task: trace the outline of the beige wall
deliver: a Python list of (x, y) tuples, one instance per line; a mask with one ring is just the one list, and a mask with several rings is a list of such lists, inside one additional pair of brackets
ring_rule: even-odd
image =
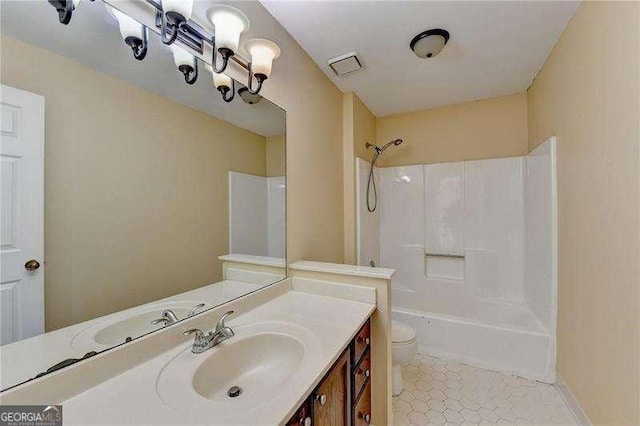
[(343, 172), (344, 176), (343, 189), (344, 217), (344, 263), (353, 264), (357, 263), (356, 218), (355, 165), (355, 158), (360, 157), (368, 160), (372, 153), (367, 151), (365, 146), (367, 142), (375, 143), (376, 137), (376, 118), (363, 102), (353, 92), (343, 93)]
[[(249, 16), (252, 26), (245, 38), (262, 37), (272, 39), (280, 46), (282, 53), (274, 64), (273, 73), (263, 88), (264, 95), (287, 111), (286, 145), (287, 165), (287, 257), (289, 262), (304, 259), (343, 263), (344, 255), (343, 241), (342, 148), (342, 94), (306, 53), (279, 23), (257, 2), (238, 2), (239, 7)], [(235, 73), (230, 71), (230, 75), (246, 79), (246, 74)]]
[(221, 264), (214, 259), (228, 250), (227, 174), (229, 170), (265, 175), (265, 138), (105, 75), (49, 52), (7, 37), (1, 37), (2, 83), (43, 95), (45, 99), (45, 287), (46, 329), (51, 330), (212, 283), (221, 279)]
[(354, 95), (353, 98), (354, 132), (354, 148), (355, 156), (369, 161), (372, 157), (373, 151), (366, 148), (366, 143), (376, 143), (377, 137), (377, 119), (364, 103), (363, 103), (358, 96)]
[(280, 136), (266, 137), (266, 176), (270, 177), (277, 176), (285, 176), (286, 167), (285, 160), (286, 154), (285, 135)]
[(384, 167), (505, 157), (525, 155), (527, 151), (527, 97), (526, 92), (514, 95), (458, 104), (380, 118), (377, 121), (377, 143), (381, 145), (397, 138), (403, 139), (404, 143), (400, 146), (385, 152), (379, 161), (379, 165)]
[(529, 90), (529, 148), (533, 148), (550, 136), (557, 135), (558, 144), (559, 272), (559, 294), (557, 348), (557, 370), (595, 424), (640, 424), (640, 316), (639, 311), (640, 179), (640, 106), (640, 4), (636, 2), (583, 2)]

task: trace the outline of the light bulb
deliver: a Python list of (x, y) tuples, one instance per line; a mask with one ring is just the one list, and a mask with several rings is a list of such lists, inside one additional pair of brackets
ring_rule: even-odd
[(226, 5), (219, 4), (209, 8), (206, 13), (208, 19), (214, 27), (215, 44), (217, 49), (223, 48), (231, 50), (234, 54), (238, 50), (241, 33), (247, 30), (250, 25), (249, 19), (243, 12), (236, 8)]
[(183, 48), (172, 44), (170, 48), (173, 54), (174, 61), (178, 69), (182, 65), (191, 66), (189, 67), (194, 68), (194, 63), (195, 59), (194, 56)]
[(193, 0), (162, 0), (162, 7), (165, 14), (168, 12), (173, 12), (181, 15), (185, 20), (189, 20), (191, 16), (193, 7)]
[(74, 11), (76, 9), (79, 4), (81, 0), (74, 0), (72, 1), (73, 7)]
[(269, 77), (271, 73), (273, 60), (279, 57), (281, 51), (277, 44), (267, 39), (255, 38), (257, 39), (252, 39), (246, 42), (245, 47), (251, 58), (251, 67), (254, 75), (261, 74), (267, 77)]

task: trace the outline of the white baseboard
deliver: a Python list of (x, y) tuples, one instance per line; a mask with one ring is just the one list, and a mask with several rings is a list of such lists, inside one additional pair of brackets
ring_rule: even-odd
[(568, 387), (560, 375), (561, 374), (556, 373), (556, 382), (555, 386), (559, 393), (578, 423), (585, 426), (591, 426), (592, 424), (574, 395)]

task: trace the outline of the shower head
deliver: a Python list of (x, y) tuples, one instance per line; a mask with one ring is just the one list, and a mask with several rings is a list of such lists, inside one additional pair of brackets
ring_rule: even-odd
[(398, 146), (403, 143), (403, 139), (396, 139), (391, 141), (386, 144), (381, 148), (371, 143), (366, 142), (366, 148), (372, 148), (376, 151), (376, 155), (379, 155), (383, 153), (388, 147), (392, 145), (394, 146)]
[(389, 142), (382, 147), (382, 151), (383, 151), (389, 147), (390, 145), (398, 146), (403, 143), (403, 140), (401, 139), (396, 139), (394, 140)]

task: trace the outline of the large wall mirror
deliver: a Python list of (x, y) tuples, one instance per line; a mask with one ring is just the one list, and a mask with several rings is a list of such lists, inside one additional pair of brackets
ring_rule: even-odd
[(260, 95), (248, 95), (236, 81), (234, 99), (227, 103), (213, 86), (212, 75), (200, 60), (197, 81), (187, 85), (170, 49), (150, 30), (146, 58), (137, 61), (123, 40), (117, 19), (102, 1), (81, 1), (68, 25), (60, 25), (55, 9), (44, 1), (3, 1), (1, 19), (1, 230), (1, 234), (0, 335), (1, 386), (3, 390), (79, 359), (127, 342), (283, 279), (286, 273), (285, 202), (285, 111)]

